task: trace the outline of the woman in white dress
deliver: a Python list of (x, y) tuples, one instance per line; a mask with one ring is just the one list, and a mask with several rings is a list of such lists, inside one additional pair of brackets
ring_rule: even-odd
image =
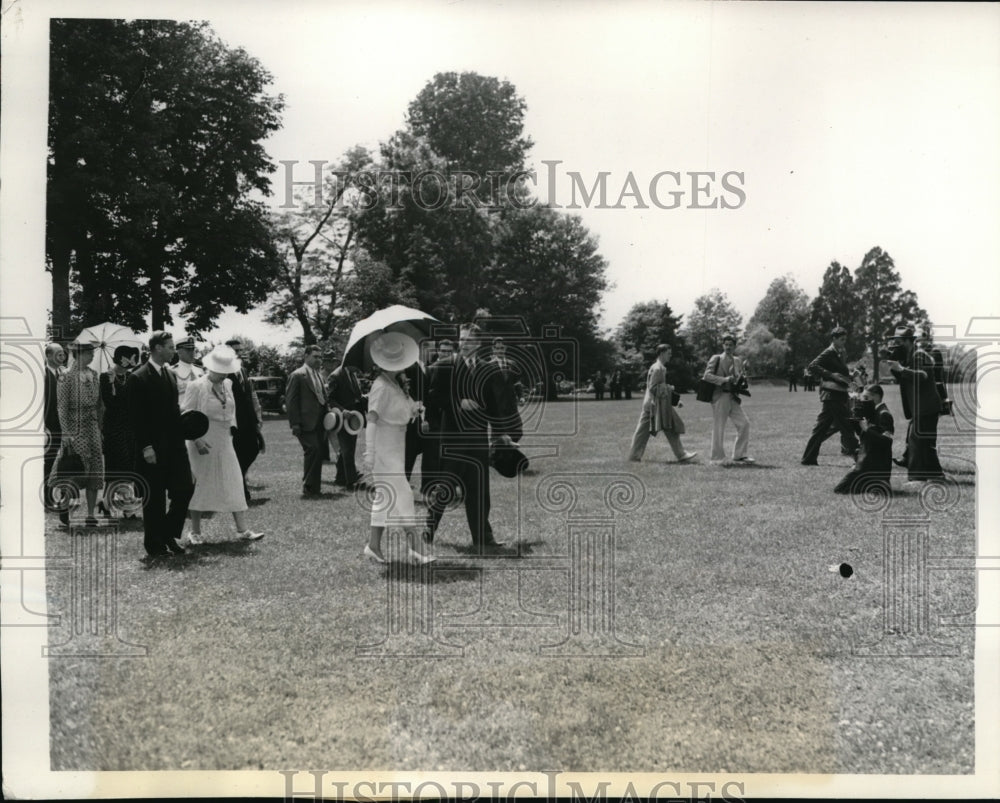
[(381, 551), (382, 536), (387, 526), (397, 526), (405, 529), (409, 544), (408, 553), (410, 558), (420, 563), (429, 563), (435, 559), (432, 555), (421, 552), (417, 529), (422, 523), (415, 514), (413, 494), (405, 473), (405, 436), (407, 425), (419, 415), (422, 406), (410, 397), (402, 381), (401, 371), (416, 361), (419, 348), (413, 339), (401, 333), (387, 332), (375, 339), (371, 346), (372, 359), (381, 370), (369, 390), (364, 464), (365, 474), (370, 477), (375, 494), (371, 515), (369, 541), (363, 550), (366, 556), (380, 563), (387, 562)]
[(195, 410), (206, 415), (209, 421), (209, 428), (205, 435), (187, 443), (188, 454), (195, 483), (194, 494), (190, 502), (191, 530), (182, 540), (182, 544), (202, 544), (201, 520), (203, 512), (232, 513), (237, 531), (237, 537), (243, 540), (254, 541), (263, 537), (263, 533), (252, 532), (247, 525), (246, 514), (248, 507), (244, 492), (242, 474), (232, 441), (231, 427), (235, 426), (235, 403), (231, 381), (226, 376), (240, 371), (241, 362), (232, 348), (220, 345), (202, 359), (207, 374), (188, 383), (181, 407), (183, 411)]

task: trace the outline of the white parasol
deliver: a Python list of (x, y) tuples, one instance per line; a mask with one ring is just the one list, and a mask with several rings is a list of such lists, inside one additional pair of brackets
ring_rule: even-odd
[(116, 348), (123, 345), (133, 347), (141, 352), (143, 342), (132, 330), (127, 327), (109, 322), (105, 322), (85, 329), (80, 333), (75, 342), (82, 343), (91, 343), (95, 345), (95, 356), (89, 367), (100, 373), (109, 370), (113, 364), (113, 355)]
[(353, 327), (344, 352), (342, 365), (353, 365), (368, 371), (373, 365), (370, 350), (371, 343), (378, 334), (389, 331), (398, 332), (409, 335), (418, 343), (431, 334), (432, 324), (439, 323), (437, 319), (419, 310), (400, 305), (394, 305), (377, 311), (356, 323)]

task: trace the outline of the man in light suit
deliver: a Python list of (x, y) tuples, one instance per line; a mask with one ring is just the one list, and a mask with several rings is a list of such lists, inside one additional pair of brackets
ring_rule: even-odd
[[(672, 406), (673, 387), (666, 382), (666, 366), (672, 355), (672, 347), (667, 344), (660, 344), (657, 348), (657, 357), (648, 370), (646, 388), (640, 417), (633, 438), (628, 460), (640, 463), (650, 435), (655, 434), (654, 427), (657, 420), (661, 422), (659, 428), (664, 434), (678, 462), (686, 462), (694, 458), (698, 453), (685, 451), (679, 436), (684, 432), (683, 422)], [(657, 416), (658, 408), (661, 412)]]
[[(168, 332), (159, 331), (152, 334), (149, 341), (149, 360), (128, 376), (127, 385), (129, 417), (137, 453), (136, 466), (148, 489), (143, 510), (144, 546), (150, 558), (159, 558), (184, 553), (184, 548), (178, 544), (194, 488), (190, 466), (181, 425), (181, 416), (175, 377), (166, 365), (176, 352), (172, 337)], [(167, 510), (165, 495), (169, 495), (170, 505)]]
[(303, 450), (303, 497), (308, 498), (321, 497), (322, 453), (322, 442), (325, 438), (323, 420), (328, 410), (326, 395), (320, 372), (322, 354), (319, 345), (309, 345), (304, 349), (304, 364), (290, 374), (286, 387), (285, 402), (288, 420), (293, 434), (298, 438)]
[(714, 390), (711, 403), (713, 411), (713, 429), (711, 461), (716, 464), (725, 462), (724, 432), (727, 421), (731, 419), (736, 427), (737, 433), (732, 459), (736, 463), (752, 464), (756, 461), (747, 455), (749, 441), (750, 425), (736, 390), (741, 378), (745, 377), (746, 366), (744, 360), (734, 354), (736, 339), (734, 335), (728, 334), (723, 337), (723, 352), (712, 356), (709, 361), (703, 379), (718, 386)]

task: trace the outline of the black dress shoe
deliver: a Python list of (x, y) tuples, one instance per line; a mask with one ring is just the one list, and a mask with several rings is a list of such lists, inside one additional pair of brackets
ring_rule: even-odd
[(806, 466), (817, 466), (819, 462), (815, 461), (811, 461), (803, 460), (802, 462), (801, 460), (801, 465)]
[(70, 521), (69, 516), (69, 512), (66, 510), (61, 510), (59, 513), (59, 519), (61, 523), (65, 526), (69, 526)]
[(85, 520), (85, 527), (95, 527), (99, 526), (99, 520), (95, 517), (88, 516)]

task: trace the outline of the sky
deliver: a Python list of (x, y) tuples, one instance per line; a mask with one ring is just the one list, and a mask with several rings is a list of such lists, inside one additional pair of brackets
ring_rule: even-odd
[[(309, 160), (335, 161), (355, 143), (375, 148), (403, 125), (407, 105), (436, 72), (469, 70), (509, 80), (528, 104), (524, 131), (534, 142), (528, 163), (539, 171), (540, 196), (546, 196), (546, 162), (556, 162), (557, 200), (568, 205), (572, 170), (589, 186), (605, 171), (611, 206), (631, 173), (649, 209), (627, 196), (623, 208), (574, 209), (598, 240), (612, 286), (602, 304), (602, 325), (610, 330), (638, 301), (667, 301), (675, 313), (688, 314), (698, 296), (718, 286), (747, 319), (773, 279), (789, 272), (810, 296), (816, 295), (824, 270), (834, 259), (854, 270), (871, 247), (880, 246), (894, 258), (905, 288), (915, 290), (934, 323), (964, 330), (970, 316), (1000, 314), (1000, 229), (1000, 7), (951, 4), (671, 3), (444, 2), (367, 4), (316, 1), (279, 3), (215, 1), (156, 5), (162, 16), (207, 19), (223, 40), (256, 56), (274, 76), (273, 90), (285, 95), (284, 127), (265, 143), (272, 160), (297, 160), (296, 181), (310, 177)], [(659, 209), (649, 200), (649, 182), (662, 171), (675, 171), (688, 186), (691, 172), (714, 172), (713, 197), (720, 196), (722, 173), (741, 173), (745, 202), (736, 209), (692, 209), (689, 185), (678, 209)], [(285, 330), (264, 326), (259, 315), (225, 315), (209, 339), (238, 332), (279, 345), (302, 333), (296, 325)], [(124, 3), (83, 4), (93, 16), (134, 15)], [(284, 198), (284, 168), (275, 173), (275, 205)], [(661, 198), (672, 186), (662, 178)]]

